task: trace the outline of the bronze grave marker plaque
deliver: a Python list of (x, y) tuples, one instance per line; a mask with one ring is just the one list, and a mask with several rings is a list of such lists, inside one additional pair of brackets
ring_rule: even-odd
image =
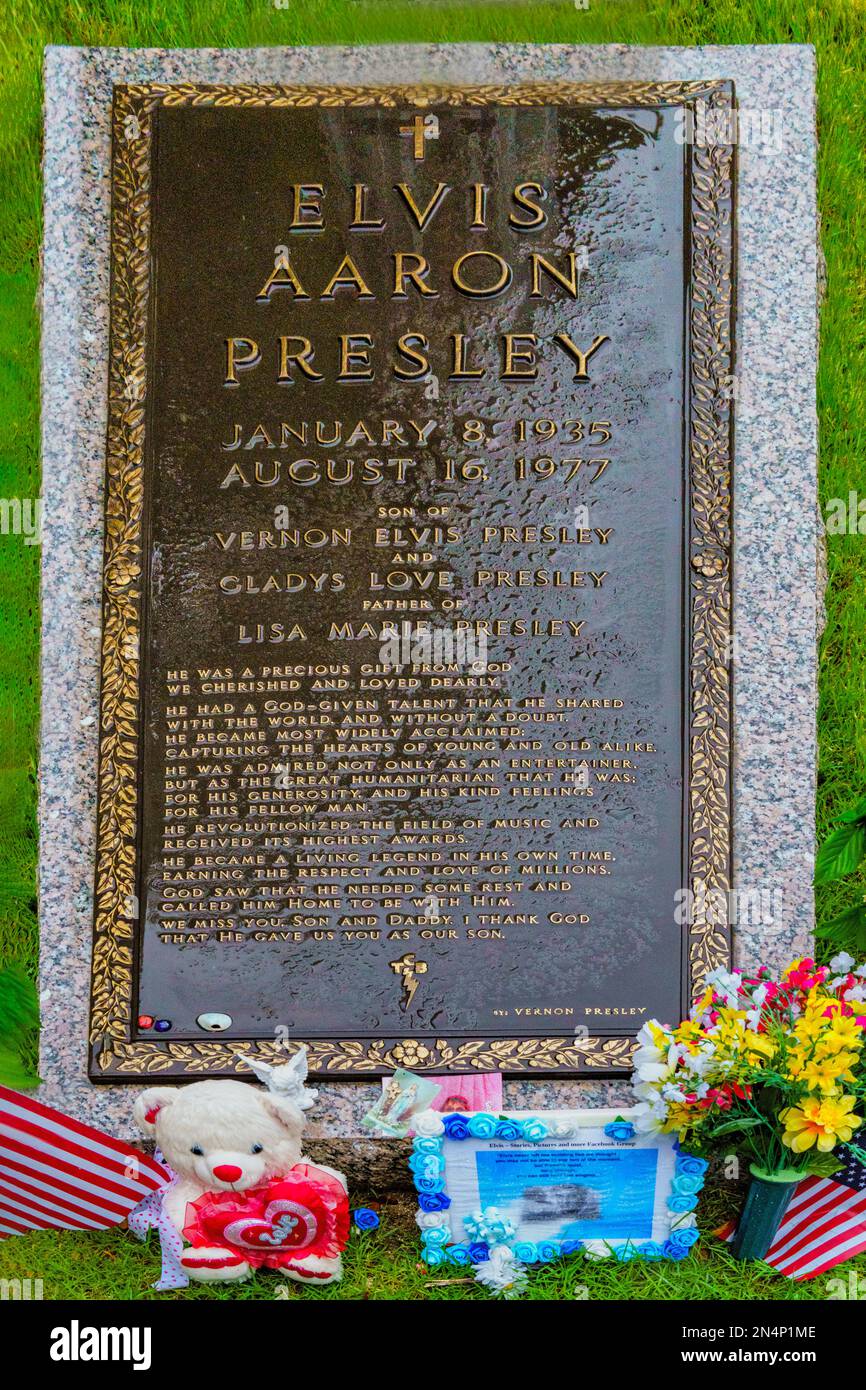
[(732, 355), (732, 146), (694, 136), (732, 108), (730, 83), (382, 90), (144, 85), (116, 89), (114, 114), (111, 339), (91, 1075), (99, 1080), (232, 1074), (244, 1050), (272, 1059), (303, 1040), (318, 1074), (358, 1076), (392, 1068), (598, 1074), (627, 1071), (636, 1031), (651, 1016), (675, 1020), (706, 973), (730, 958), (724, 902), (730, 863), (730, 514)]

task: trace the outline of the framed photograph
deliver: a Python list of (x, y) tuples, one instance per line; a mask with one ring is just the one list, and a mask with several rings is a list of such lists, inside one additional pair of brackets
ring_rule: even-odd
[(492, 1246), (506, 1244), (524, 1264), (544, 1263), (581, 1250), (593, 1257), (683, 1259), (698, 1238), (695, 1212), (707, 1162), (682, 1152), (674, 1136), (638, 1134), (628, 1111), (599, 1109), (574, 1111), (444, 1114), (428, 1111), (414, 1118), (416, 1134), (410, 1163), (418, 1197), (424, 1259), (432, 1266), (450, 1262), (461, 1264), (485, 1260)]

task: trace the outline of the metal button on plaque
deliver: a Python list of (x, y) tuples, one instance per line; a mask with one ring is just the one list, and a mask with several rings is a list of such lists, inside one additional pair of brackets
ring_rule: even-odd
[(230, 1015), (214, 1012), (207, 1012), (198, 1015), (196, 1022), (199, 1027), (208, 1031), (224, 1031), (231, 1027), (232, 1019)]

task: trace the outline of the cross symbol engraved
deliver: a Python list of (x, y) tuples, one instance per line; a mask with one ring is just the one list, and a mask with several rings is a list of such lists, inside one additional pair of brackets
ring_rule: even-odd
[(413, 136), (413, 158), (419, 161), (424, 159), (425, 149), (425, 119), (423, 115), (416, 114), (411, 124), (399, 127), (400, 136)]
[(390, 968), (402, 979), (404, 995), (401, 1006), (404, 1010), (408, 1008), (420, 982), (417, 977), (427, 972), (428, 967), (426, 962), (416, 959), (413, 952), (405, 955), (399, 960), (390, 963)]

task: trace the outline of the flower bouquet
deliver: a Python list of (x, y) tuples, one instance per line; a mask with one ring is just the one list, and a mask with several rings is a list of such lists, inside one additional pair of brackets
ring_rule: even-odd
[(796, 961), (776, 980), (765, 966), (752, 975), (714, 970), (686, 1020), (674, 1029), (652, 1020), (640, 1030), (635, 1061), (636, 1124), (644, 1131), (675, 1132), (692, 1153), (726, 1152), (735, 1144), (748, 1152), (753, 1182), (733, 1250), (740, 1258), (761, 1258), (769, 1247), (795, 1185), (808, 1174), (828, 1176), (841, 1167), (840, 1146), (852, 1149), (863, 1162), (866, 1156), (852, 1141), (863, 1121), (857, 1112), (866, 1096), (866, 970), (842, 952), (825, 968), (807, 957)]

